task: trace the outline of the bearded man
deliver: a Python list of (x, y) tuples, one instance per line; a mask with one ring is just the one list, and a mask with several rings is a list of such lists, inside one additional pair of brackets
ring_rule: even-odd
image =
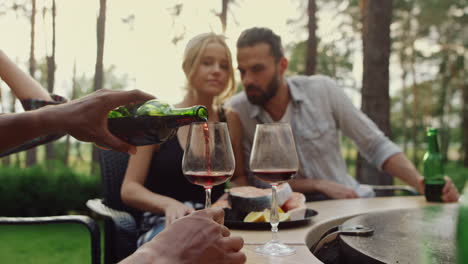
[[(318, 75), (285, 77), (288, 61), (284, 55), (281, 38), (268, 28), (251, 28), (242, 32), (237, 42), (237, 60), (244, 91), (231, 98), (227, 105), (227, 117), (236, 159), (236, 171), (232, 181), (240, 185), (253, 184), (259, 187), (266, 187), (270, 185), (256, 180), (247, 166), (250, 156), (256, 125), (264, 123), (283, 122), (290, 124), (294, 135), (300, 167), (296, 177), (288, 182), (294, 191), (301, 192), (314, 199), (338, 199), (376, 196), (371, 188), (361, 185), (347, 173), (346, 164), (341, 154), (339, 135), (339, 131), (353, 140), (364, 157), (379, 169), (399, 178), (413, 187), (420, 193), (424, 193), (423, 178), (397, 145), (390, 141), (368, 117), (353, 105), (342, 89), (330, 78)], [(446, 202), (458, 201), (459, 194), (451, 180), (447, 176), (442, 199)]]

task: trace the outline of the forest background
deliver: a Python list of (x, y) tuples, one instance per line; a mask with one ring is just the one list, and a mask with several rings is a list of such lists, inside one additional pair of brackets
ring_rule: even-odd
[[(277, 1), (257, 0), (140, 1), (136, 3), (120, 0), (109, 1), (103, 0), (64, 1), (59, 0), (3, 0), (0, 4), (1, 49), (23, 69), (36, 78), (48, 91), (73, 99), (102, 88), (121, 90), (137, 88), (151, 93), (171, 103), (181, 100), (185, 82), (181, 66), (183, 49), (187, 41), (197, 34), (210, 31), (225, 34), (235, 59), (235, 41), (242, 30), (254, 26), (267, 26), (282, 36), (290, 66), (288, 74), (324, 74), (336, 79), (356, 105), (360, 108), (391, 138), (397, 143), (420, 170), (422, 158), (425, 151), (425, 131), (427, 127), (438, 127), (440, 131), (440, 144), (447, 166), (447, 174), (453, 178), (461, 189), (468, 171), (468, 56), (468, 11), (467, 0), (442, 1), (438, 0), (351, 0), (339, 1), (309, 0)], [(67, 136), (56, 142), (31, 150), (0, 159), (0, 200), (3, 205), (12, 204), (11, 208), (3, 210), (3, 215), (47, 215), (72, 210), (82, 210), (87, 198), (99, 196), (99, 169), (96, 152), (92, 144), (79, 142)], [(349, 172), (363, 182), (374, 184), (394, 184), (394, 179), (374, 169), (361, 159), (352, 142), (343, 136), (343, 154), (349, 166)], [(21, 107), (6, 85), (0, 79), (0, 112), (22, 112)], [(62, 195), (69, 198), (55, 208), (50, 208), (50, 201)]]

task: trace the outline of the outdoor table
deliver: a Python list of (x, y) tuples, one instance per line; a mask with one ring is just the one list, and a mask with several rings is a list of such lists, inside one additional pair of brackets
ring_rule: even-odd
[(342, 225), (361, 225), (374, 228), (374, 233), (371, 237), (348, 236), (339, 236), (342, 243), (344, 257), (350, 261), (356, 263), (455, 263), (455, 232), (457, 211), (457, 207), (454, 203), (449, 205), (432, 205), (421, 208), (398, 210), (393, 210), (382, 212), (366, 214), (349, 219)]
[(283, 229), (279, 228), (279, 237), (281, 241), (295, 248), (297, 252), (293, 255), (280, 257), (270, 257), (257, 254), (253, 249), (272, 238), (270, 230), (247, 230), (231, 229), (231, 234), (235, 236), (239, 236), (243, 237), (245, 244), (243, 251), (247, 256), (247, 263), (256, 264), (271, 263), (280, 264), (319, 263), (323, 263), (310, 252), (309, 248), (319, 240), (322, 234), (331, 228), (342, 223), (351, 218), (366, 213), (381, 212), (398, 209), (420, 209), (428, 205), (438, 205), (444, 207), (456, 207), (456, 204), (449, 204), (445, 205), (426, 202), (424, 196), (399, 196), (395, 197), (386, 197), (323, 201), (307, 203), (307, 207), (317, 211), (319, 214), (313, 217), (309, 225), (293, 228)]

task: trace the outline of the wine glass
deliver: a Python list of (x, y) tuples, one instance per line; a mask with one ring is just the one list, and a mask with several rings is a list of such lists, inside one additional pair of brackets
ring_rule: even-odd
[(187, 142), (182, 161), (182, 170), (187, 180), (194, 184), (202, 186), (205, 188), (206, 197), (205, 202), (205, 208), (211, 208), (211, 188), (225, 182), (232, 177), (235, 167), (235, 162), (227, 124), (222, 122), (197, 122), (190, 125)]
[(257, 247), (255, 251), (264, 255), (277, 256), (281, 256), (290, 255), (296, 253), (294, 249), (280, 242), (278, 238), (278, 229), (279, 219), (277, 199), (277, 192), (278, 184), (285, 182), (292, 178), (297, 172), (299, 164), (294, 139), (290, 125), (286, 123), (272, 123), (270, 124), (257, 124), (254, 139), (250, 160), (250, 169), (257, 178), (263, 181), (270, 183), (272, 187), (272, 198), (271, 205), (270, 220), (272, 235), (272, 240), (263, 245)]

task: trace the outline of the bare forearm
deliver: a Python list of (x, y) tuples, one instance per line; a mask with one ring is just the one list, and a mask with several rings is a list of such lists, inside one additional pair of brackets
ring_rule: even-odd
[(167, 264), (176, 263), (173, 261), (177, 261), (177, 258), (171, 256), (167, 256), (168, 252), (175, 251), (172, 249), (168, 249), (163, 247), (161, 244), (168, 244), (163, 242), (157, 241), (153, 241), (151, 247), (144, 246), (140, 248), (134, 253), (120, 262), (118, 264), (150, 264), (154, 263), (163, 264)]
[(9, 114), (4, 114), (0, 115), (0, 153), (11, 148), (33, 139), (37, 137), (60, 132), (60, 129), (53, 120), (54, 117), (49, 115), (48, 111), (49, 107), (43, 109), (21, 113)]
[(164, 213), (167, 206), (173, 199), (169, 197), (155, 193), (149, 190), (143, 186), (139, 184), (134, 183), (130, 183), (123, 186), (121, 195), (123, 202), (129, 206), (145, 211), (148, 211), (156, 213)]
[(297, 192), (307, 193), (311, 193), (315, 192), (320, 193), (331, 199), (342, 199), (357, 198), (359, 197), (355, 190), (342, 184), (337, 183), (329, 180), (321, 179), (294, 179), (289, 182), (293, 190)]
[(385, 162), (383, 166), (383, 170), (387, 172), (391, 175), (400, 179), (416, 189), (417, 190), (422, 193), (422, 191), (419, 183), (423, 177), (420, 174), (411, 162), (406, 157), (403, 153), (399, 153), (392, 156)]
[(303, 179), (305, 178), (297, 179), (298, 178), (288, 181), (288, 182), (291, 187), (293, 191), (298, 192), (304, 193), (323, 192), (320, 188), (321, 184), (320, 183), (321, 180), (313, 179)]
[(8, 85), (15, 95), (17, 97), (21, 100), (28, 99), (38, 99), (47, 101), (51, 101), (52, 99), (48, 93), (36, 80), (26, 73), (19, 69), (0, 49), (0, 78)]

